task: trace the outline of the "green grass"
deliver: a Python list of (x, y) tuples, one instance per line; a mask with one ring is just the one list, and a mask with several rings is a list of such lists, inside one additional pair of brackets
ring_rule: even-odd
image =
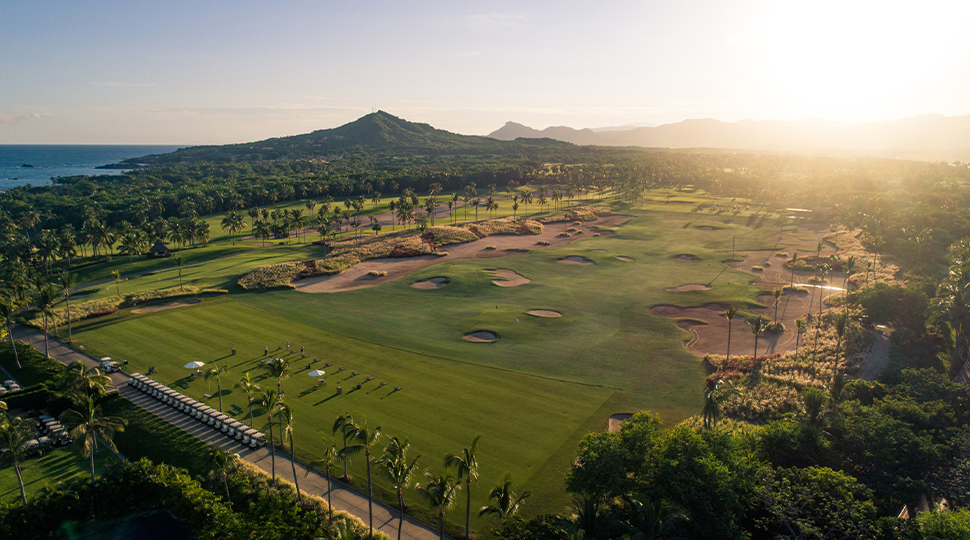
[[(76, 447), (70, 446), (52, 450), (42, 455), (29, 458), (21, 463), (23, 479), (28, 498), (39, 492), (43, 487), (48, 485), (52, 486), (79, 474), (89, 478), (90, 473), (89, 462), (87, 458), (83, 458)], [(12, 464), (6, 463), (0, 470), (0, 501), (9, 502), (20, 502), (20, 497), (19, 485)], [(101, 448), (95, 459), (95, 472), (99, 476), (107, 463), (117, 459), (107, 448)]]
[[(582, 434), (604, 427), (608, 414), (649, 409), (671, 424), (700, 412), (704, 374), (699, 359), (689, 354), (681, 343), (690, 336), (671, 320), (652, 316), (648, 310), (655, 305), (751, 304), (758, 294), (750, 275), (725, 268), (721, 261), (729, 257), (714, 251), (730, 250), (733, 238), (739, 250), (772, 247), (768, 239), (774, 227), (749, 226), (750, 215), (701, 214), (690, 210), (710, 199), (694, 194), (689, 204), (666, 204), (656, 191), (643, 205), (625, 210), (636, 218), (607, 235), (593, 238), (590, 230), (568, 247), (536, 250), (515, 257), (459, 261), (432, 266), (383, 286), (335, 294), (308, 294), (290, 290), (240, 294), (207, 299), (195, 306), (139, 315), (128, 311), (75, 324), (74, 336), (91, 354), (130, 360), (130, 369), (145, 372), (151, 364), (161, 369), (157, 379), (170, 384), (187, 375), (182, 365), (195, 360), (229, 366), (233, 372), (223, 383), (223, 410), (234, 404), (246, 409), (246, 396), (230, 384), (248, 370), (259, 376), (264, 387), (275, 385), (258, 366), (264, 347), (294, 360), (294, 373), (282, 384), (296, 412), (297, 456), (309, 460), (321, 454), (336, 416), (347, 411), (390, 434), (409, 438), (424, 467), (440, 470), (443, 456), (467, 446), (475, 435), (481, 435), (481, 480), (473, 495), (473, 506), (484, 504), (487, 491), (510, 470), (519, 488), (533, 491), (526, 513), (558, 511), (567, 503), (561, 482)], [(264, 249), (183, 271), (187, 285), (224, 288), (254, 265), (283, 261), (299, 248)], [(510, 268), (534, 281), (516, 288), (495, 287), (483, 269)], [(328, 385), (319, 389), (303, 368), (313, 357), (336, 364), (328, 370)], [(500, 335), (492, 345), (463, 342), (461, 335), (483, 328)], [(438, 290), (414, 290), (409, 284), (435, 276), (448, 276), (449, 285)], [(193, 379), (185, 392), (197, 398), (215, 391), (215, 384)], [(681, 293), (666, 292), (669, 286), (713, 282), (712, 290)], [(560, 311), (564, 317), (553, 319), (532, 318), (523, 312), (539, 308)], [(578, 254), (596, 262), (589, 266), (562, 265), (556, 259)], [(309, 360), (275, 350), (289, 341), (295, 351), (306, 345)], [(176, 272), (149, 276), (161, 287), (177, 284)], [(677, 262), (672, 257), (686, 252), (696, 256), (699, 262)], [(351, 469), (360, 480), (363, 464), (358, 459)], [(634, 263), (618, 261), (616, 255), (631, 257)], [(701, 231), (698, 226), (716, 226), (719, 230)], [(361, 391), (350, 391), (360, 381)]]

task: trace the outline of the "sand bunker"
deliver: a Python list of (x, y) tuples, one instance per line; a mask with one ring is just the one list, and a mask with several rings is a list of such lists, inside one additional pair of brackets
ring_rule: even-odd
[(557, 318), (563, 316), (560, 312), (549, 310), (536, 309), (527, 311), (526, 313), (533, 316), (547, 318)]
[(437, 289), (442, 287), (446, 285), (449, 279), (445, 277), (435, 277), (427, 280), (418, 282), (411, 284), (411, 287), (417, 289)]
[(494, 342), (497, 338), (496, 334), (488, 331), (479, 331), (470, 333), (463, 336), (463, 340), (475, 343), (489, 343)]
[(501, 287), (514, 287), (530, 283), (531, 280), (511, 270), (505, 269), (499, 269), (497, 270), (486, 270), (485, 273), (502, 279), (494, 280), (492, 282), (493, 284)]
[(633, 415), (629, 413), (619, 413), (610, 415), (608, 425), (608, 432), (614, 432), (619, 430), (622, 422), (629, 420)]
[(698, 230), (709, 231), (719, 230), (722, 228), (710, 226), (698, 226), (697, 228)]
[(580, 256), (571, 256), (558, 260), (557, 262), (565, 264), (588, 265), (594, 264), (593, 261)]
[(674, 260), (684, 262), (696, 262), (700, 260), (699, 258), (693, 255), (689, 254), (680, 254), (676, 256), (675, 255)]
[(626, 262), (632, 262), (635, 260), (631, 258), (624, 256), (616, 256), (615, 258), (621, 261)]
[(168, 304), (148, 306), (141, 308), (133, 309), (131, 313), (147, 313), (182, 307), (193, 305), (200, 303), (200, 300), (196, 299), (181, 301)]
[(712, 288), (710, 286), (701, 284), (687, 284), (676, 287), (668, 288), (665, 290), (672, 292), (679, 292), (696, 291), (709, 290)]

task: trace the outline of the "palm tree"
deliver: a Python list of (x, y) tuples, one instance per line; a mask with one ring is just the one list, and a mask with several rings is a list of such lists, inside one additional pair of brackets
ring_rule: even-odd
[(255, 382), (249, 372), (246, 372), (239, 381), (234, 384), (233, 388), (241, 388), (246, 393), (248, 401), (250, 421), (250, 427), (254, 427), (253, 411), (254, 395), (258, 395), (261, 389)]
[(777, 288), (772, 291), (772, 295), (775, 300), (775, 309), (774, 318), (773, 322), (777, 323), (778, 309), (780, 301), (781, 296), (783, 291)]
[(255, 221), (259, 216), (260, 212), (258, 208), (253, 207), (248, 210), (248, 214), (251, 219), (251, 228), (255, 233)]
[[(276, 358), (266, 365), (267, 372), (276, 379), (277, 393), (281, 401), (284, 394), (281, 387), (281, 382), (289, 376), (290, 361), (282, 358)], [(282, 433), (282, 424), (280, 424), (280, 431), (281, 445), (283, 436)]]
[(205, 371), (204, 377), (207, 382), (214, 378), (217, 383), (217, 387), (219, 402), (219, 412), (222, 412), (222, 400), (221, 379), (221, 375), (229, 373), (229, 366), (223, 366), (221, 367), (213, 363), (212, 366)]
[(638, 523), (634, 526), (639, 532), (633, 537), (642, 540), (651, 540), (668, 538), (678, 523), (690, 520), (684, 510), (678, 506), (662, 499), (652, 502), (645, 497), (640, 500), (632, 498), (631, 503)]
[(134, 232), (128, 232), (121, 237), (119, 250), (121, 254), (129, 256), (129, 264), (133, 263), (133, 256), (141, 253), (145, 244), (142, 233), (136, 231)]
[(58, 377), (58, 387), (66, 393), (84, 398), (91, 397), (103, 396), (111, 385), (111, 378), (102, 372), (96, 367), (87, 367), (82, 361), (76, 360), (66, 366)]
[(729, 327), (727, 345), (727, 352), (726, 357), (728, 361), (730, 358), (730, 348), (732, 332), (732, 324), (733, 320), (738, 312), (738, 308), (734, 306), (730, 306), (725, 313), (726, 319), (727, 317)]
[(932, 303), (931, 308), (934, 318), (951, 327), (954, 338), (950, 361), (950, 376), (955, 377), (970, 358), (970, 343), (967, 338), (970, 331), (970, 241), (964, 239), (953, 244), (949, 249), (947, 259), (949, 266), (947, 274), (940, 284), (937, 296)]
[(440, 476), (431, 471), (426, 471), (425, 474), (426, 481), (424, 485), (418, 484), (416, 489), (426, 500), (432, 508), (437, 511), (439, 519), (439, 539), (444, 540), (444, 536), (443, 531), (445, 510), (451, 507), (460, 488), (453, 477), (447, 471)]
[(17, 307), (12, 301), (6, 298), (0, 298), (0, 319), (7, 332), (9, 340), (15, 356), (15, 360), (18, 369), (23, 369), (19, 361), (19, 355), (12, 334), (12, 326), (14, 322), (13, 318), (15, 316)]
[(461, 454), (453, 454), (446, 456), (444, 463), (445, 467), (455, 467), (459, 480), (465, 478), (467, 499), (466, 506), (466, 519), (465, 538), (470, 540), (470, 505), (471, 493), (470, 489), (472, 481), (478, 478), (477, 448), (481, 436), (477, 435), (473, 440), (470, 447), (462, 450)]
[(308, 224), (307, 218), (300, 209), (294, 209), (290, 211), (291, 218), (290, 221), (290, 226), (294, 229), (297, 236), (298, 242), (301, 242), (300, 237), (300, 233)]
[(50, 360), (48, 342), (48, 320), (54, 316), (53, 311), (54, 301), (56, 297), (56, 293), (53, 285), (47, 284), (39, 289), (35, 300), (37, 310), (40, 311), (43, 317), (44, 326), (45, 356)]
[(173, 261), (177, 264), (179, 280), (180, 285), (179, 286), (181, 291), (183, 289), (182, 278), (182, 272), (185, 261), (182, 256), (176, 256)]
[(337, 456), (343, 461), (344, 472), (343, 477), (345, 481), (349, 480), (348, 470), (348, 466), (350, 458), (349, 454), (345, 452), (348, 445), (348, 441), (351, 433), (357, 429), (357, 425), (355, 424), (351, 414), (349, 413), (344, 415), (338, 416), (334, 423), (332, 430), (334, 436), (340, 431), (343, 443), (343, 447)]
[(497, 515), (503, 522), (516, 514), (522, 502), (531, 496), (530, 491), (525, 491), (519, 497), (512, 489), (513, 483), (511, 473), (506, 473), (501, 484), (493, 488), (489, 494), (489, 501), (495, 500), (495, 504), (484, 506), (479, 510), (479, 518), (488, 515)]
[(389, 211), (391, 215), (392, 219), (392, 232), (394, 229), (396, 224), (395, 221), (396, 213), (395, 215), (396, 204), (394, 200), (390, 200), (392, 201), (389, 201)]
[[(119, 298), (123, 298), (120, 292), (120, 284), (121, 276), (120, 271), (116, 270), (111, 272), (112, 277), (113, 276)], [(180, 259), (182, 257), (176, 257), (176, 259)]]
[(807, 321), (803, 318), (799, 318), (795, 320), (796, 332), (796, 353), (799, 346), (800, 337), (807, 329)]
[(364, 451), (366, 462), (368, 493), (369, 535), (369, 539), (373, 540), (373, 522), (372, 503), (373, 499), (372, 488), (371, 463), (371, 447), (379, 441), (382, 433), (380, 427), (369, 430), (365, 422), (361, 425), (356, 427), (356, 429), (348, 430), (350, 433), (349, 440), (354, 443), (349, 445), (340, 450), (341, 454), (350, 455), (354, 455)]
[(75, 287), (76, 283), (76, 274), (72, 274), (66, 270), (61, 273), (60, 282), (66, 300), (67, 312), (67, 319), (69, 330), (69, 337), (68, 342), (72, 343), (71, 309), (70, 308), (70, 295), (71, 289)]
[(418, 456), (408, 463), (406, 457), (409, 444), (407, 439), (402, 441), (397, 437), (393, 437), (380, 458), (378, 462), (387, 479), (395, 486), (398, 496), (400, 515), (399, 523), (398, 540), (400, 540), (403, 526), (403, 518), (405, 509), (404, 496), (404, 491), (410, 484), (420, 456)]
[(790, 262), (791, 272), (791, 278), (790, 287), (794, 287), (795, 267), (798, 259), (798, 255), (797, 251), (793, 253), (793, 256)]
[(230, 234), (233, 247), (234, 245), (234, 235), (242, 230), (243, 230), (243, 219), (235, 210), (231, 210), (226, 215), (221, 222), (222, 229), (228, 231)]
[(302, 501), (302, 498), (295, 467), (295, 453), (293, 439), (294, 413), (291, 406), (281, 401), (279, 405), (280, 424), (284, 426), (284, 431), (289, 439), (291, 458), (291, 466), (298, 498), (298, 501)]
[(334, 460), (337, 456), (337, 449), (331, 443), (323, 453), (322, 458), (309, 463), (305, 473), (305, 477), (309, 475), (310, 469), (318, 466), (323, 465), (328, 487), (327, 494), (328, 498), (329, 520), (332, 524), (333, 518), (332, 491), (331, 470)]
[(764, 332), (766, 324), (766, 320), (763, 316), (759, 315), (749, 321), (747, 321), (755, 338), (754, 355), (754, 359), (757, 360), (757, 356), (758, 342), (760, 335)]
[(849, 256), (846, 260), (843, 266), (844, 275), (843, 290), (843, 297), (844, 309), (847, 313), (848, 303), (848, 293), (847, 282), (849, 278), (854, 271), (856, 266), (856, 258), (853, 256)]
[(266, 241), (270, 236), (270, 230), (268, 226), (264, 220), (257, 220), (254, 224), (253, 229), (253, 233), (255, 238), (262, 240), (263, 247), (266, 245)]
[(709, 429), (717, 424), (721, 417), (721, 404), (729, 397), (737, 392), (734, 386), (720, 379), (715, 382), (710, 381), (706, 384), (704, 393), (705, 401), (702, 411), (702, 415), (705, 429)]
[[(829, 266), (826, 264), (822, 264), (819, 269), (819, 273), (823, 284), (830, 270)], [(822, 285), (820, 283), (819, 290), (819, 317), (821, 318), (822, 311), (823, 305)]]
[(279, 394), (275, 391), (271, 389), (265, 389), (261, 391), (260, 400), (260, 404), (266, 407), (268, 424), (268, 430), (270, 437), (271, 459), (271, 473), (273, 484), (276, 485), (275, 464), (275, 444), (273, 438), (273, 417), (274, 409), (277, 405), (279, 401)]
[(116, 432), (123, 432), (128, 421), (120, 417), (104, 416), (99, 405), (97, 405), (92, 395), (77, 401), (73, 408), (67, 410), (61, 416), (61, 420), (69, 431), (72, 438), (82, 449), (82, 456), (90, 459), (90, 469), (92, 485), (95, 481), (94, 456), (95, 455), (99, 438), (113, 451), (118, 451), (112, 439)]
[(20, 465), (21, 460), (27, 457), (27, 447), (33, 431), (23, 418), (16, 417), (5, 422), (0, 429), (0, 455), (6, 455), (13, 464), (13, 468), (17, 478), (21, 493), (23, 505), (27, 504), (25, 488)]

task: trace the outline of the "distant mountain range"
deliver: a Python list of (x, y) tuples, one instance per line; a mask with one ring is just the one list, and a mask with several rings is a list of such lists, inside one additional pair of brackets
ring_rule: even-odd
[(287, 159), (313, 159), (360, 153), (392, 155), (494, 155), (523, 154), (573, 149), (573, 145), (549, 138), (505, 141), (487, 137), (462, 135), (434, 128), (427, 124), (410, 122), (382, 111), (378, 111), (336, 128), (320, 130), (306, 134), (275, 138), (249, 143), (214, 146), (200, 146), (184, 148), (171, 153), (147, 156), (123, 161), (127, 165), (141, 165), (183, 163), (198, 161), (257, 161)]
[(763, 121), (743, 120), (730, 123), (712, 119), (698, 119), (657, 126), (605, 131), (558, 126), (538, 130), (511, 121), (487, 136), (504, 140), (549, 138), (581, 145), (630, 146), (669, 148), (721, 148), (779, 152), (816, 153), (847, 155), (863, 155), (927, 160), (970, 161), (970, 115), (953, 117), (930, 114), (890, 121), (858, 123), (846, 123), (815, 119), (792, 121)]

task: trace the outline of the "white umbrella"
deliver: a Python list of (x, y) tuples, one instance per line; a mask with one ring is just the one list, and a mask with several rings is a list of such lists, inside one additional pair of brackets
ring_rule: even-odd
[(308, 373), (308, 375), (312, 377), (318, 377), (323, 376), (325, 375), (325, 371), (321, 370), (315, 370)]
[(184, 368), (189, 369), (196, 369), (201, 367), (206, 364), (203, 363), (205, 362), (196, 361), (185, 365)]

